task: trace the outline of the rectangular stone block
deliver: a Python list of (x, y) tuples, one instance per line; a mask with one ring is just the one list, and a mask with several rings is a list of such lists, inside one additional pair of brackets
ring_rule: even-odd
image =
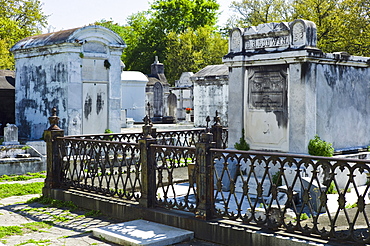
[(189, 231), (165, 225), (153, 222), (142, 220), (135, 220), (132, 221), (106, 226), (99, 228), (93, 229), (93, 236), (111, 242), (121, 245), (146, 245), (155, 246), (166, 245), (170, 245), (184, 241), (193, 239), (194, 235), (194, 232)]

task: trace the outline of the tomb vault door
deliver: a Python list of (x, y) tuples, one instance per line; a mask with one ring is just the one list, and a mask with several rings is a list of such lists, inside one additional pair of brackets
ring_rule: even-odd
[(288, 136), (288, 94), (287, 96), (288, 88), (287, 77), (288, 65), (277, 65), (275, 66), (266, 66), (250, 67), (247, 69), (246, 84), (245, 98), (246, 102), (244, 102), (246, 138), (250, 144), (251, 148), (261, 150), (288, 151), (289, 147)]
[(105, 129), (108, 129), (108, 70), (104, 66), (104, 60), (98, 59), (83, 59), (82, 69), (83, 85), (83, 115), (82, 130), (84, 134), (104, 133)]
[(156, 82), (154, 85), (153, 92), (153, 99), (154, 103), (153, 108), (153, 113), (154, 117), (162, 117), (163, 115), (163, 96), (164, 98), (163, 91), (163, 87), (161, 83), (160, 82)]
[(168, 97), (168, 101), (169, 115), (170, 116), (176, 117), (177, 105), (177, 96), (175, 94), (171, 93)]
[(83, 118), (83, 134), (88, 134), (103, 133), (108, 127), (108, 109), (107, 105), (108, 99), (107, 101), (108, 84), (100, 83), (83, 83), (83, 97), (84, 101), (83, 110), (84, 117)]

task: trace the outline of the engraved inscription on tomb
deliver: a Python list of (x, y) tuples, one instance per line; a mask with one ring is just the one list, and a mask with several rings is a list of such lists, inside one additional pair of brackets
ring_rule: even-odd
[(283, 111), (286, 106), (286, 95), (287, 91), (286, 78), (286, 68), (282, 66), (278, 67), (263, 67), (251, 68), (249, 72), (249, 109), (272, 111)]
[(281, 36), (279, 37), (269, 37), (265, 38), (255, 39), (246, 40), (245, 42), (245, 46), (246, 50), (257, 49), (261, 48), (265, 48), (280, 47), (289, 46), (290, 42), (289, 36)]

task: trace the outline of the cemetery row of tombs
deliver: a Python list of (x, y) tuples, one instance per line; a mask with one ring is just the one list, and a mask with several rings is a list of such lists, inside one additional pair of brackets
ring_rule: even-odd
[[(170, 88), (164, 74), (164, 66), (156, 58), (152, 66), (150, 75), (145, 76), (137, 72), (123, 71), (120, 57), (125, 46), (124, 41), (114, 32), (100, 26), (90, 26), (30, 37), (22, 40), (12, 47), (16, 62), (15, 100), (17, 111), (15, 117), (21, 136), (31, 139), (38, 139), (47, 127), (46, 118), (52, 107), (58, 107), (60, 126), (69, 135), (103, 133), (106, 128), (120, 133), (123, 118), (132, 118), (138, 122), (148, 113), (153, 121), (164, 122), (185, 118), (189, 107), (196, 126), (204, 126), (206, 115), (212, 115), (217, 110), (224, 126), (228, 126), (228, 144), (230, 148), (243, 136), (254, 151), (281, 152), (277, 161), (238, 159), (236, 165), (231, 158), (222, 157), (215, 161), (215, 196), (221, 195), (224, 207), (228, 207), (231, 200), (245, 199), (256, 204), (284, 204), (293, 200), (311, 207), (310, 215), (323, 209), (320, 205), (329, 200), (328, 189), (337, 190), (336, 203), (341, 210), (352, 200), (360, 206), (368, 201), (368, 185), (367, 181), (368, 165), (366, 161), (309, 161), (300, 162), (288, 157), (291, 153), (306, 154), (309, 141), (316, 135), (332, 143), (338, 153), (355, 152), (366, 148), (370, 142), (370, 125), (366, 123), (370, 115), (370, 79), (369, 58), (350, 55), (344, 52), (325, 53), (316, 47), (317, 39), (315, 23), (304, 20), (296, 20), (292, 22), (268, 23), (243, 29), (237, 28), (231, 30), (229, 38), (229, 51), (223, 58), (224, 64), (209, 66), (195, 74), (184, 73), (176, 88)], [(324, 210), (336, 209), (334, 205), (329, 205)], [(229, 209), (237, 211), (243, 207), (239, 206)], [(69, 172), (72, 177), (81, 171)], [(78, 170), (76, 163), (74, 159), (73, 170)], [(89, 169), (82, 166), (79, 170)], [(188, 187), (195, 186), (190, 182)]]

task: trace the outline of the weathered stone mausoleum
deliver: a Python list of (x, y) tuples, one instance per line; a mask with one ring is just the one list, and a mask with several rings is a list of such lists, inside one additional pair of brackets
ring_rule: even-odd
[(80, 134), (102, 133), (108, 128), (115, 132), (120, 132), (121, 102), (121, 62), (120, 57), (125, 46), (124, 42), (118, 35), (106, 28), (99, 26), (88, 26), (84, 27), (28, 37), (18, 42), (11, 48), (16, 60), (16, 123), (19, 127), (19, 135), (31, 139), (40, 139), (48, 124), (47, 119), (50, 114), (51, 108), (57, 107), (60, 120), (60, 127), (65, 130), (67, 135)]
[(243, 127), (245, 131), (245, 136), (252, 149), (303, 153), (307, 153), (308, 142), (317, 134), (326, 141), (332, 142), (334, 148), (339, 149), (370, 145), (370, 125), (368, 121), (370, 117), (370, 58), (353, 56), (343, 52), (333, 53), (324, 53), (316, 47), (316, 27), (313, 22), (302, 20), (296, 20), (289, 23), (270, 23), (244, 29), (233, 29), (230, 35), (229, 52), (222, 61), (229, 67), (229, 147), (239, 140)]

